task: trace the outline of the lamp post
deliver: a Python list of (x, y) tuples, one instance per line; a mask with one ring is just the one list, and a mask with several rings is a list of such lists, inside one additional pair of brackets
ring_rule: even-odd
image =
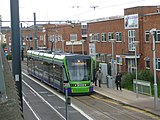
[(84, 41), (86, 40), (83, 39), (81, 40), (82, 44), (82, 53), (84, 56)]
[(158, 110), (158, 100), (157, 97), (158, 99), (157, 86), (156, 73), (156, 62), (155, 57), (156, 59), (156, 52), (155, 54), (156, 50), (155, 46), (156, 36), (156, 29), (154, 28), (150, 30), (151, 35), (152, 33), (153, 43), (153, 62), (154, 76), (154, 107), (155, 111)]
[(136, 72), (135, 70), (136, 76), (136, 98), (138, 98), (138, 90), (137, 77), (137, 44), (140, 42), (138, 41), (134, 41), (135, 45), (135, 66)]
[(62, 44), (62, 52), (64, 52), (64, 40), (61, 40)]
[(95, 47), (94, 48), (95, 50), (94, 51), (95, 63), (95, 72), (96, 70), (96, 44), (98, 41), (99, 40), (93, 39), (94, 37), (97, 33), (93, 33), (95, 34), (89, 34), (90, 38), (90, 42), (91, 41), (94, 43)]
[(73, 46), (74, 40), (70, 40), (72, 44), (72, 53), (74, 53), (74, 49)]
[(111, 67), (111, 76), (114, 77), (114, 43), (115, 39), (110, 39), (112, 46), (112, 54)]
[(28, 43), (28, 50), (30, 50), (30, 41), (32, 38), (29, 32), (27, 37)]
[(95, 71), (96, 69), (96, 63), (97, 65), (96, 60), (97, 62), (96, 57), (96, 43), (99, 41), (95, 40), (92, 40), (93, 44), (94, 42), (95, 48), (95, 54), (94, 52), (95, 60)]

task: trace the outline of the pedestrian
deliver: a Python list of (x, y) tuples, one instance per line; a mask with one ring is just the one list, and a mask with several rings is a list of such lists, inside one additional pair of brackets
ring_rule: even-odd
[(119, 73), (118, 72), (116, 76), (115, 83), (118, 91), (118, 89), (119, 87), (121, 91), (122, 90), (121, 85), (121, 79), (122, 75)]
[(101, 83), (103, 74), (101, 70), (101, 69), (100, 67), (96, 73), (95, 78), (96, 78), (95, 85), (96, 87), (97, 85), (97, 80), (99, 83), (99, 87), (101, 87)]

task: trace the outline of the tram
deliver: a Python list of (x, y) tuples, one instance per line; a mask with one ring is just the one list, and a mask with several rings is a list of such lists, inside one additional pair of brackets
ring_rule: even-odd
[(29, 74), (37, 78), (43, 82), (44, 82), (57, 89), (64, 93), (65, 93), (65, 89), (67, 89), (69, 95), (76, 94), (89, 94), (93, 92), (92, 80), (93, 78), (93, 58), (92, 60), (91, 56), (78, 54), (65, 53), (59, 52), (51, 52), (32, 50), (28, 50), (27, 53), (27, 69)]

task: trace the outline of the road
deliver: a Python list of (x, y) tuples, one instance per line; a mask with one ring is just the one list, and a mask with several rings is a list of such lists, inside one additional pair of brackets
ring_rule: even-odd
[[(61, 96), (60, 96), (53, 91), (51, 92), (42, 86), (38, 84), (34, 81), (29, 78), (32, 78), (25, 74), (23, 74), (23, 85), (22, 83), (23, 89), (23, 99), (25, 103), (29, 108), (33, 115), (35, 116), (33, 120), (36, 118), (36, 119), (41, 120), (53, 120), (51, 119), (60, 120), (65, 119), (65, 104), (63, 96), (65, 95), (61, 94)], [(77, 117), (81, 120), (87, 120), (87, 115), (83, 115), (78, 111), (72, 107), (70, 106), (68, 106), (68, 118), (69, 120), (73, 120), (77, 119)], [(26, 113), (28, 114), (24, 114), (24, 118), (27, 120), (28, 120), (28, 117), (30, 118), (30, 113)], [(49, 88), (47, 89), (51, 89), (53, 88)], [(29, 119), (30, 120), (32, 119)]]
[[(71, 120), (84, 120), (88, 119), (93, 120), (152, 120), (157, 119), (157, 117), (143, 111), (127, 106), (124, 105), (116, 101), (110, 99), (106, 97), (100, 95), (96, 93), (93, 94), (89, 96), (75, 96), (71, 97), (72, 104), (69, 107), (68, 113), (69, 115), (68, 119)], [(24, 116), (25, 120), (48, 120), (57, 119), (55, 120), (65, 119), (65, 110), (64, 95), (45, 84), (34, 78), (26, 74), (27, 72), (24, 68), (23, 70), (23, 90), (24, 110)]]

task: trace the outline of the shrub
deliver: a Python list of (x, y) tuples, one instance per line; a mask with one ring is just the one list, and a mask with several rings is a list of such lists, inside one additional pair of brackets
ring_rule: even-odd
[(130, 90), (133, 90), (133, 79), (135, 79), (135, 73), (126, 73), (128, 74), (124, 74), (122, 77), (122, 87)]

